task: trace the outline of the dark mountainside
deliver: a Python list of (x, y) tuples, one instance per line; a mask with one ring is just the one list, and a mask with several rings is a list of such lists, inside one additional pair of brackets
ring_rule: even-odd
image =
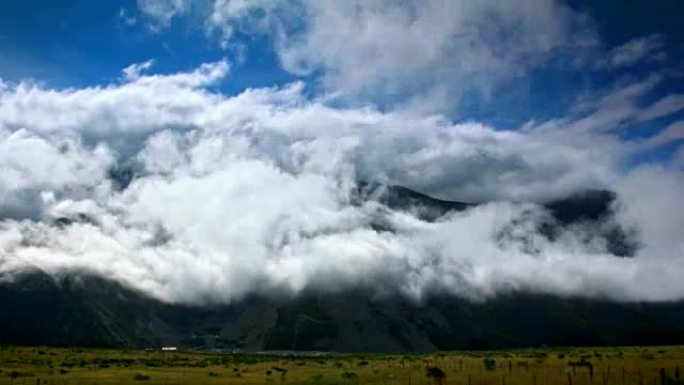
[[(423, 351), (449, 349), (483, 349), (565, 345), (684, 344), (684, 303), (638, 304), (623, 304), (606, 301), (516, 293), (496, 297), (485, 302), (473, 302), (449, 296), (435, 296), (420, 304), (394, 297), (372, 297), (361, 291), (338, 294), (309, 293), (294, 299), (250, 298), (231, 306), (195, 307), (165, 304), (105, 279), (76, 273), (58, 278), (34, 270), (11, 280), (0, 279), (0, 344), (123, 347), (152, 347), (168, 345), (197, 349), (286, 350), (357, 352)], [(604, 220), (609, 214), (614, 195), (603, 191), (593, 191), (545, 205), (550, 214), (538, 231), (551, 239), (564, 227), (580, 222), (595, 223), (597, 232), (616, 255), (629, 257), (636, 247), (629, 234), (618, 226)], [(399, 187), (378, 189), (361, 186), (358, 199), (375, 199), (392, 208), (412, 211), (429, 220), (435, 220), (449, 211), (469, 208), (469, 204), (437, 200), (411, 190)], [(378, 231), (393, 231), (379, 220)]]

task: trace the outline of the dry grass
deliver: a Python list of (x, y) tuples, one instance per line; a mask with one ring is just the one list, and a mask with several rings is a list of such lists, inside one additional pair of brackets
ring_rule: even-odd
[(678, 383), (679, 369), (684, 370), (684, 347), (572, 348), (479, 352), (454, 352), (434, 354), (387, 355), (357, 355), (345, 354), (323, 355), (225, 354), (214, 353), (67, 349), (20, 347), (7, 347), (0, 349), (0, 384), (24, 385), (147, 384), (261, 384), (408, 384), (412, 385), (433, 384), (550, 385), (554, 384), (577, 385), (587, 384), (608, 385), (657, 385)]

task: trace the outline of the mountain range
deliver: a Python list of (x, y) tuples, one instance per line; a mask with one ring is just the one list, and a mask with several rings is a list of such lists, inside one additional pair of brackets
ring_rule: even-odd
[[(333, 294), (310, 290), (294, 298), (259, 297), (253, 296), (229, 305), (191, 306), (165, 303), (113, 281), (80, 272), (73, 272), (55, 277), (36, 269), (0, 279), (0, 344), (144, 348), (163, 346), (176, 346), (186, 349), (211, 349), (253, 351), (301, 351), (384, 352), (535, 347), (539, 346), (642, 345), (684, 343), (684, 303), (620, 303), (602, 299), (577, 298), (515, 292), (480, 301), (475, 301), (447, 295), (434, 295), (420, 302), (397, 296), (376, 296), (361, 289)], [(596, 232), (606, 240), (607, 248), (618, 257), (632, 257), (638, 245), (631, 233), (613, 222), (604, 220), (609, 214), (616, 195), (607, 191), (589, 191), (545, 204), (549, 217), (539, 225), (539, 232), (552, 240), (563, 228), (579, 223), (595, 224)], [(360, 201), (373, 199), (391, 209), (409, 211), (425, 220), (434, 221), (451, 212), (469, 209), (474, 204), (436, 199), (404, 187), (360, 184), (354, 196)], [(393, 231), (379, 220), (374, 226), (379, 231)], [(67, 227), (70, 221), (66, 219), (59, 224)]]

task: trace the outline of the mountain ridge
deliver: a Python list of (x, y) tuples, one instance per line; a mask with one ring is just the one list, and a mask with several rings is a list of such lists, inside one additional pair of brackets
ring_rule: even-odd
[[(0, 308), (4, 309), (0, 318), (0, 343), (6, 344), (71, 346), (144, 347), (170, 345), (191, 349), (262, 350), (365, 352), (429, 351), (440, 350), (514, 348), (548, 345), (607, 345), (684, 343), (684, 302), (664, 303), (618, 303), (603, 299), (573, 298), (513, 291), (480, 302), (436, 293), (420, 303), (395, 295), (380, 296), (360, 289), (337, 293), (326, 293), (309, 290), (296, 297), (251, 297), (229, 305), (190, 306), (164, 303), (120, 284), (85, 272), (73, 272), (54, 277), (37, 269), (9, 277), (0, 277)], [(600, 221), (608, 215), (615, 196), (609, 192), (597, 191), (546, 204), (551, 219), (538, 230), (553, 238), (559, 228), (581, 221)], [(363, 199), (374, 199), (392, 209), (422, 212), (425, 220), (434, 220), (454, 210), (461, 211), (475, 206), (467, 203), (437, 200), (409, 189), (392, 187), (379, 191), (367, 191)], [(624, 250), (631, 251), (624, 231), (620, 240)]]

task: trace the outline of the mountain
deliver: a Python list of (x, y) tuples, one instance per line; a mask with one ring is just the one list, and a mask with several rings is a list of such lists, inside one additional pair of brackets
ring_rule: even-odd
[(311, 293), (289, 300), (251, 298), (235, 305), (203, 308), (164, 304), (102, 278), (75, 275), (56, 280), (38, 271), (18, 278), (12, 285), (0, 285), (0, 343), (5, 344), (147, 348), (169, 345), (190, 349), (339, 351), (344, 352), (386, 352), (510, 348), (536, 346), (623, 345), (684, 344), (684, 303), (652, 304), (624, 304), (595, 300), (564, 298), (520, 293), (497, 297), (486, 302), (472, 302), (448, 296), (436, 297), (420, 304), (398, 298), (371, 298), (361, 292), (330, 295)]
[[(591, 228), (591, 234), (586, 234), (604, 239), (608, 252), (621, 257), (628, 257), (633, 256), (638, 246), (634, 234), (610, 220), (612, 207), (617, 196), (610, 191), (600, 190), (587, 190), (562, 199), (551, 201), (542, 205), (549, 215), (538, 224), (538, 232), (551, 240), (557, 239), (564, 229), (581, 224), (583, 228)], [(450, 212), (463, 211), (478, 205), (470, 203), (440, 200), (401, 186), (383, 186), (368, 184), (360, 184), (357, 194), (360, 200), (373, 199), (395, 210), (408, 211), (424, 220), (431, 221), (437, 220)], [(386, 229), (383, 225), (377, 224), (378, 229)], [(587, 238), (586, 243), (590, 242), (591, 238)]]
[[(106, 279), (76, 272), (58, 277), (35, 270), (10, 277), (0, 277), (0, 344), (55, 345), (118, 347), (149, 347), (169, 345), (195, 349), (286, 350), (310, 350), (352, 352), (382, 352), (509, 348), (548, 345), (624, 345), (684, 343), (684, 302), (651, 304), (643, 303), (618, 303), (595, 299), (568, 298), (520, 293), (502, 295), (484, 302), (473, 302), (446, 295), (433, 297), (421, 303), (395, 297), (377, 297), (361, 291), (332, 294), (308, 292), (296, 298), (270, 298), (252, 297), (231, 305), (197, 307), (166, 304)], [(619, 254), (629, 258), (636, 246), (630, 239), (630, 234), (608, 220), (614, 195), (604, 191), (592, 191), (544, 205), (549, 214), (538, 230), (551, 239), (564, 228), (581, 222), (593, 224)], [(410, 210), (428, 220), (435, 220), (452, 211), (468, 209), (472, 204), (439, 200), (402, 187), (377, 188), (367, 185), (359, 188), (358, 199), (373, 199), (396, 210)]]

